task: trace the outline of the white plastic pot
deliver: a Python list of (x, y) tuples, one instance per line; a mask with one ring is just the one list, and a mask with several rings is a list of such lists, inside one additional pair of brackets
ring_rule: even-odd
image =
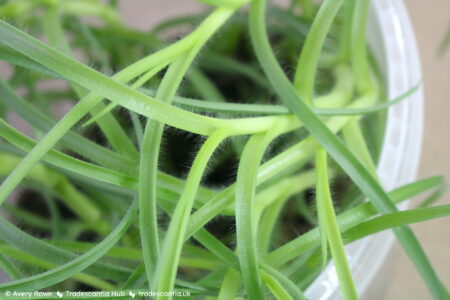
[[(422, 78), (419, 58), (415, 39), (411, 24), (402, 0), (377, 0), (372, 2), (368, 31), (368, 41), (385, 78), (389, 99), (393, 99), (416, 85)], [(421, 89), (409, 98), (389, 108), (384, 143), (378, 167), (378, 174), (384, 187), (388, 191), (412, 181), (416, 178), (420, 157), (422, 139), (423, 119), (423, 93)], [(353, 277), (359, 294), (363, 295), (372, 282), (391, 249), (394, 238), (392, 232), (383, 232), (358, 241), (346, 246), (346, 250)], [(341, 299), (339, 285), (333, 262), (331, 262), (306, 291), (307, 298), (312, 300)], [(398, 208), (405, 208), (408, 203), (404, 203)]]

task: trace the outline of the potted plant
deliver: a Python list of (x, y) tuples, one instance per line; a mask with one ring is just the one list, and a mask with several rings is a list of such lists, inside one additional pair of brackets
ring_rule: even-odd
[[(99, 299), (108, 298), (146, 298), (167, 299), (188, 296), (193, 298), (304, 299), (317, 296), (310, 285), (332, 259), (343, 299), (358, 299), (358, 293), (343, 245), (391, 228), (423, 278), (435, 299), (448, 299), (447, 289), (442, 285), (408, 224), (450, 214), (449, 205), (428, 207), (442, 190), (444, 180), (438, 176), (410, 183), (411, 176), (401, 180), (377, 175), (376, 161), (396, 169), (382, 160), (386, 152), (385, 135), (392, 138), (392, 115), (386, 109), (417, 94), (420, 86), (409, 81), (392, 100), (388, 77), (382, 69), (366, 43), (369, 1), (324, 1), (319, 6), (310, 1), (294, 1), (285, 9), (259, 0), (201, 0), (210, 7), (208, 12), (167, 20), (148, 32), (139, 32), (125, 27), (118, 16), (115, 1), (15, 1), (5, 1), (0, 8), (0, 58), (13, 67), (11, 76), (0, 83), (0, 98), (2, 105), (0, 171), (4, 179), (0, 187), (0, 202), (11, 220), (0, 218), (1, 266), (11, 280), (0, 285), (4, 297)], [(396, 204), (433, 188), (435, 192), (421, 207), (399, 212)], [(14, 113), (31, 125), (31, 138), (22, 133), (5, 120)], [(78, 99), (58, 122), (51, 114), (55, 103)], [(408, 184), (388, 191), (383, 188), (382, 180)], [(21, 183), (25, 190), (10, 203), (6, 201)], [(409, 129), (403, 125), (404, 134), (396, 139), (404, 141)], [(44, 87), (46, 81), (68, 83)], [(409, 142), (417, 149), (417, 139)], [(45, 43), (34, 37), (45, 37)], [(85, 19), (88, 14), (95, 22)]]

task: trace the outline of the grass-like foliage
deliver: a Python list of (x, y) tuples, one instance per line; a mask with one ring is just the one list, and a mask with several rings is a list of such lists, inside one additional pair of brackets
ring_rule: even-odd
[[(408, 224), (450, 215), (449, 205), (429, 207), (446, 187), (441, 176), (428, 178), (386, 192), (377, 179), (376, 163), (381, 150), (387, 109), (418, 91), (420, 83), (392, 100), (384, 99), (384, 82), (365, 44), (369, 0), (325, 0), (319, 5), (309, 0), (293, 0), (286, 9), (259, 0), (198, 0), (207, 6), (204, 12), (167, 19), (146, 33), (125, 27), (119, 16), (116, 1), (76, 0), (0, 1), (0, 58), (7, 68), (0, 79), (0, 203), (4, 212), (0, 218), (0, 267), (8, 277), (0, 283), (2, 300), (7, 291), (122, 291), (126, 293), (88, 296), (82, 299), (125, 298), (150, 290), (159, 292), (157, 299), (177, 298), (172, 292), (189, 292), (193, 299), (306, 299), (304, 291), (332, 259), (344, 299), (358, 299), (358, 286), (354, 283), (343, 245), (391, 228), (436, 300), (450, 298)], [(396, 204), (431, 190), (435, 192), (418, 208), (398, 212)], [(55, 107), (70, 102), (70, 109), (57, 121)], [(30, 127), (25, 135), (11, 117), (17, 115)], [(30, 299), (58, 298), (34, 294)]]

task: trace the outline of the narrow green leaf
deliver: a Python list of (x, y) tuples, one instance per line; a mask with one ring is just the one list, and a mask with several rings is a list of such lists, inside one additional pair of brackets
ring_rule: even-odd
[[(257, 184), (259, 185), (276, 176), (285, 170), (295, 165), (303, 166), (314, 154), (319, 144), (311, 136), (301, 142), (291, 147), (260, 166), (257, 176)], [(233, 204), (234, 198), (234, 193), (236, 186), (233, 184), (219, 193), (192, 215), (186, 238), (190, 237), (194, 233), (227, 207)], [(342, 117), (334, 117), (329, 119), (326, 123), (332, 132), (337, 132), (347, 124), (351, 117), (346, 116)], [(364, 106), (372, 100), (368, 98), (361, 98), (353, 103), (350, 107), (357, 107)]]
[[(145, 128), (143, 137), (140, 157), (139, 182), (138, 190), (139, 196), (139, 222), (142, 247), (144, 254), (144, 260), (148, 283), (152, 282), (154, 274), (159, 258), (160, 252), (157, 217), (157, 176), (160, 147), (164, 125), (152, 119), (148, 119)], [(186, 53), (173, 62), (170, 66), (158, 90), (157, 97), (170, 104), (189, 64)]]
[[(303, 253), (320, 245), (320, 235), (318, 229), (313, 229), (289, 242), (268, 254), (263, 261), (273, 266), (278, 266), (283, 264), (302, 254)], [(439, 189), (444, 183), (443, 176), (436, 176), (417, 181), (398, 188), (390, 192), (389, 195), (396, 205), (401, 202), (431, 189)], [(372, 203), (367, 202), (349, 210), (338, 216), (337, 218), (339, 229), (344, 232), (350, 228), (359, 224), (365, 220), (377, 214), (377, 211)]]
[(11, 282), (0, 284), (0, 292), (11, 290), (21, 291), (28, 290), (39, 290), (48, 287), (64, 280), (85, 269), (94, 263), (113, 247), (123, 236), (132, 222), (136, 215), (137, 201), (134, 201), (127, 213), (115, 229), (100, 243), (98, 245), (87, 252), (71, 261), (56, 268), (41, 274), (18, 280)]
[[(135, 89), (136, 89), (142, 86), (143, 85), (150, 79), (167, 66), (171, 61), (166, 61), (159, 64), (152, 68), (143, 75), (130, 86)], [(108, 115), (109, 111), (110, 112), (118, 106), (116, 103), (112, 102), (112, 103), (99, 109), (97, 109), (97, 113), (93, 114), (92, 118), (87, 121), (83, 124), (83, 126), (87, 126), (91, 124)]]
[(231, 9), (236, 9), (248, 2), (251, 0), (197, 0), (200, 2), (210, 5), (220, 7), (225, 7)]
[[(135, 190), (137, 189), (137, 178), (129, 175), (118, 172), (95, 165), (76, 159), (55, 150), (50, 150), (48, 154), (44, 157), (44, 161), (56, 167), (64, 169), (84, 177), (88, 178), (90, 183), (95, 183), (95, 181), (100, 181), (117, 186)], [(19, 148), (25, 151), (30, 151), (37, 143), (13, 128), (0, 118), (0, 136)], [(181, 193), (184, 181), (159, 171), (158, 176), (158, 189), (163, 190), (167, 190), (177, 194)], [(197, 200), (201, 201), (197, 204), (205, 202), (217, 193), (201, 186)], [(165, 195), (161, 191), (160, 195)]]
[(303, 99), (307, 104), (312, 105), (314, 93), (314, 81), (321, 50), (330, 29), (332, 23), (339, 9), (343, 2), (343, 0), (326, 0), (321, 4), (318, 12), (315, 17), (302, 49), (298, 62), (294, 79), (294, 86)]
[[(113, 147), (120, 153), (131, 158), (137, 158), (138, 154), (135, 147), (121, 126), (112, 115), (108, 115), (97, 122), (100, 128)], [(69, 44), (66, 40), (66, 36), (63, 30), (58, 10), (55, 6), (55, 8), (48, 9), (43, 18), (43, 27), (50, 46), (52, 46), (69, 56), (72, 56), (72, 52)], [(82, 98), (87, 93), (75, 85), (71, 85), (79, 97)], [(103, 103), (98, 103), (91, 113), (94, 115), (103, 108)]]
[[(250, 17), (250, 28), (252, 40), (259, 61), (270, 81), (281, 98), (286, 104), (298, 117), (311, 134), (326, 150), (367, 196), (381, 213), (391, 213), (397, 210), (389, 197), (379, 184), (345, 146), (340, 139), (335, 136), (310, 109), (302, 100), (280, 67), (271, 49), (267, 38), (264, 15), (265, 8), (263, 0), (255, 0), (251, 2)], [(440, 299), (446, 299), (448, 294), (443, 286), (414, 234), (409, 227), (405, 226), (395, 229), (396, 236), (413, 262), (435, 298)], [(361, 89), (365, 89), (364, 84), (360, 83)]]
[[(317, 177), (316, 200), (318, 204), (319, 226), (321, 233), (322, 244), (323, 242), (322, 234), (325, 236), (329, 244), (338, 277), (343, 298), (349, 300), (354, 299), (358, 299), (358, 297), (346, 255), (333, 206), (329, 184), (327, 165), (327, 153), (323, 148), (319, 148), (316, 154), (316, 167)], [(322, 249), (325, 248), (325, 256), (326, 254), (327, 248), (326, 244), (322, 245)]]
[(385, 230), (405, 225), (427, 221), (437, 218), (448, 217), (450, 214), (450, 205), (439, 205), (439, 206), (420, 208), (396, 212), (395, 213), (387, 214), (377, 217), (359, 224), (346, 231), (343, 235), (344, 239), (350, 242), (376, 233)]
[(277, 280), (268, 273), (264, 271), (260, 271), (262, 280), (267, 286), (270, 290), (276, 299), (281, 300), (293, 300), (293, 299), (285, 290)]
[[(163, 253), (162, 260), (167, 259), (162, 267), (159, 258), (159, 243), (156, 205), (157, 201), (157, 176), (160, 147), (164, 126), (165, 125), (152, 118), (148, 118), (142, 142), (139, 176), (139, 214), (141, 239), (144, 253), (144, 259), (148, 282), (165, 291), (170, 291), (175, 281), (175, 275), (178, 265), (173, 262), (179, 261), (182, 239), (185, 233), (181, 233), (181, 240), (173, 233), (167, 237), (164, 243), (164, 250), (169, 251), (167, 243), (172, 242), (169, 253)], [(159, 86), (156, 98), (168, 104), (172, 102), (177, 90), (192, 62), (205, 44), (227, 19), (232, 15), (233, 11), (231, 10), (215, 17), (211, 26), (199, 30), (199, 37), (194, 41), (192, 46), (176, 60), (172, 63)], [(194, 189), (195, 193), (190, 200), (184, 193), (189, 186), (187, 182), (181, 198), (186, 197), (184, 207), (180, 207), (180, 201), (177, 205), (174, 214), (180, 214), (185, 219), (180, 221), (180, 226), (187, 221), (189, 213), (192, 208), (201, 177), (199, 177)], [(199, 156), (200, 163), (192, 165), (201, 169), (204, 162), (205, 166), (208, 161), (202, 161)], [(193, 170), (194, 182), (198, 179), (194, 176), (199, 176), (198, 171)], [(167, 264), (173, 264), (172, 268), (168, 268)], [(158, 275), (154, 277), (155, 269)], [(215, 151), (210, 149), (205, 151)]]
[[(0, 248), (3, 253), (14, 259), (23, 263), (31, 265), (35, 267), (42, 268), (46, 270), (52, 269), (58, 266), (41, 259), (32, 256), (23, 251), (8, 246), (2, 245)], [(79, 273), (72, 276), (73, 279), (90, 286), (96, 288), (103, 290), (110, 290), (114, 288), (112, 284), (106, 281), (90, 275), (82, 273)], [(24, 277), (15, 279), (19, 280)]]
[[(185, 50), (187, 46), (196, 38), (200, 31), (196, 31), (184, 39), (170, 46), (162, 51), (156, 53), (134, 64), (120, 72), (111, 79), (47, 46), (17, 29), (1, 21), (0, 26), (0, 36), (12, 47), (60, 74), (69, 80), (82, 86), (131, 110), (169, 125), (203, 135), (209, 135), (218, 128), (225, 128), (234, 134), (245, 134), (263, 132), (272, 126), (281, 117), (272, 117), (237, 119), (227, 120), (217, 119), (195, 114), (179, 109), (142, 94), (120, 83), (134, 77), (136, 73), (158, 61), (176, 56)], [(202, 29), (229, 17), (230, 10), (225, 9), (218, 9), (197, 29)], [(82, 112), (88, 109), (84, 107), (78, 109)], [(109, 89), (103, 89), (106, 85)]]
[(171, 220), (168, 231), (164, 240), (160, 258), (159, 258), (155, 274), (153, 278), (154, 282), (151, 286), (159, 291), (167, 292), (172, 290), (174, 283), (180, 255), (193, 203), (197, 190), (199, 184), (207, 164), (213, 153), (221, 142), (227, 137), (227, 133), (222, 131), (218, 131), (209, 138), (202, 147), (196, 157), (189, 173), (184, 190), (176, 207)]
[(289, 292), (290, 297), (291, 297), (296, 300), (306, 300), (305, 296), (299, 288), (298, 285), (291, 281), (286, 275), (266, 264), (261, 262), (260, 265), (262, 270), (263, 270), (272, 276), (273, 279), (278, 281), (287, 292)]
[[(137, 165), (137, 163), (122, 155), (120, 155), (93, 142), (71, 131), (69, 131), (66, 136), (62, 138), (61, 142), (64, 146), (89, 159), (104, 166), (128, 173), (132, 171)], [(52, 118), (34, 108), (21, 97), (20, 97), (9, 87), (5, 81), (0, 80), (0, 93), (1, 101), (25, 120), (41, 131), (45, 132), (51, 129), (56, 123)]]
[(9, 261), (7, 257), (6, 257), (2, 254), (0, 254), (0, 268), (13, 280), (17, 280), (21, 278), (22, 276), (19, 270), (14, 264)]
[(235, 270), (231, 268), (229, 268), (226, 273), (221, 285), (220, 292), (218, 296), (218, 300), (224, 300), (235, 299), (239, 288), (241, 283), (240, 273)]
[[(76, 259), (76, 255), (70, 252), (61, 249), (31, 236), (17, 228), (2, 218), (0, 218), (0, 239), (6, 243), (34, 256), (57, 265), (65, 264), (72, 260)], [(87, 269), (85, 273), (98, 277), (116, 281), (120, 281), (127, 277), (129, 273), (128, 269), (109, 266), (105, 264), (97, 262), (92, 266)]]
[(236, 200), (235, 204), (236, 216), (236, 229), (237, 251), (241, 267), (242, 277), (249, 299), (264, 299), (261, 283), (262, 284), (258, 268), (257, 246), (255, 234), (256, 234), (254, 215), (254, 204), (255, 192), (257, 181), (257, 170), (266, 149), (270, 142), (278, 135), (277, 128), (275, 127), (266, 134), (253, 135), (247, 143), (245, 147), (240, 161), (236, 183)]

